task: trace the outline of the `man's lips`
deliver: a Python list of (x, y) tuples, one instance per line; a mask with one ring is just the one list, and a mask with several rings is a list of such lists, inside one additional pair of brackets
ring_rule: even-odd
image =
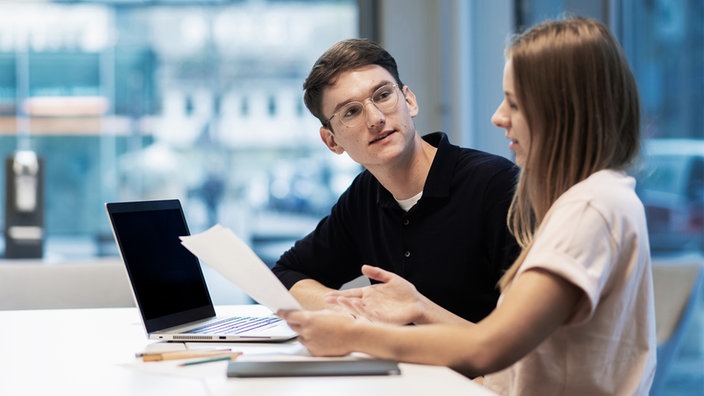
[(393, 130), (391, 131), (385, 132), (381, 134), (374, 139), (369, 143), (369, 145), (373, 144), (383, 139), (396, 132), (397, 131)]

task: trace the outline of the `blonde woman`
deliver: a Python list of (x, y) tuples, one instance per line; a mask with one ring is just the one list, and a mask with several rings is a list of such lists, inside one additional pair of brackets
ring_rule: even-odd
[[(639, 104), (636, 83), (619, 45), (606, 28), (595, 20), (574, 17), (540, 24), (515, 38), (507, 49), (503, 83), (505, 96), (491, 120), (504, 131), (521, 173), (507, 222), (522, 248), (522, 253), (500, 281), (501, 296), (497, 308), (486, 318), (476, 324), (465, 321), (434, 304), (397, 275), (366, 265), (362, 273), (382, 283), (370, 287), (329, 294), (328, 299), (344, 306), (362, 319), (331, 312), (295, 311), (279, 313), (299, 333), (301, 342), (315, 355), (342, 355), (357, 351), (402, 361), (449, 366), (469, 376), (485, 375), (484, 385), (503, 395), (647, 395), (654, 375), (656, 349), (651, 264), (643, 206), (634, 192), (635, 181), (624, 172), (637, 156), (639, 145)], [(416, 326), (398, 326), (413, 322)]]

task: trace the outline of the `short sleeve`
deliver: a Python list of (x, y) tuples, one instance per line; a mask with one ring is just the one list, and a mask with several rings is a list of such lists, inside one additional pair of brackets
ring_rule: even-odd
[(608, 225), (601, 213), (586, 201), (572, 201), (556, 204), (549, 212), (535, 236), (535, 242), (518, 274), (526, 270), (538, 268), (560, 277), (573, 284), (584, 292), (569, 323), (580, 324), (590, 319), (599, 303), (600, 298), (613, 270), (615, 243), (610, 234)]

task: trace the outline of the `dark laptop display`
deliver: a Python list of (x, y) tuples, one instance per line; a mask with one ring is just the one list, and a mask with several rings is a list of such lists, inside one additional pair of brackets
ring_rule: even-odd
[(192, 341), (281, 341), (293, 338), (297, 335), (281, 320), (272, 315), (268, 317), (217, 317), (198, 258), (183, 246), (179, 237), (190, 235), (180, 200), (163, 200), (105, 203), (116, 241), (128, 274), (137, 306), (140, 311), (147, 334), (150, 339)]
[(117, 242), (120, 246), (137, 302), (143, 316), (147, 332), (182, 324), (185, 314), (189, 322), (204, 319), (215, 315), (212, 303), (198, 259), (180, 243), (179, 236), (190, 235), (180, 204), (178, 200), (166, 200), (164, 201), (109, 203), (108, 210), (115, 229), (120, 231), (116, 236)]

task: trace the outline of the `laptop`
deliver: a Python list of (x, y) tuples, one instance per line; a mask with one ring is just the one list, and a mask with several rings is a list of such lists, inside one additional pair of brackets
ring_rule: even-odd
[(287, 326), (285, 322), (273, 315), (265, 317), (217, 317), (205, 280), (199, 260), (181, 244), (179, 237), (190, 235), (185, 217), (179, 199), (125, 202), (110, 202), (105, 205), (119, 251), (127, 271), (136, 305), (140, 312), (149, 339), (176, 341), (230, 342), (235, 341), (285, 341), (296, 337), (296, 333)]

